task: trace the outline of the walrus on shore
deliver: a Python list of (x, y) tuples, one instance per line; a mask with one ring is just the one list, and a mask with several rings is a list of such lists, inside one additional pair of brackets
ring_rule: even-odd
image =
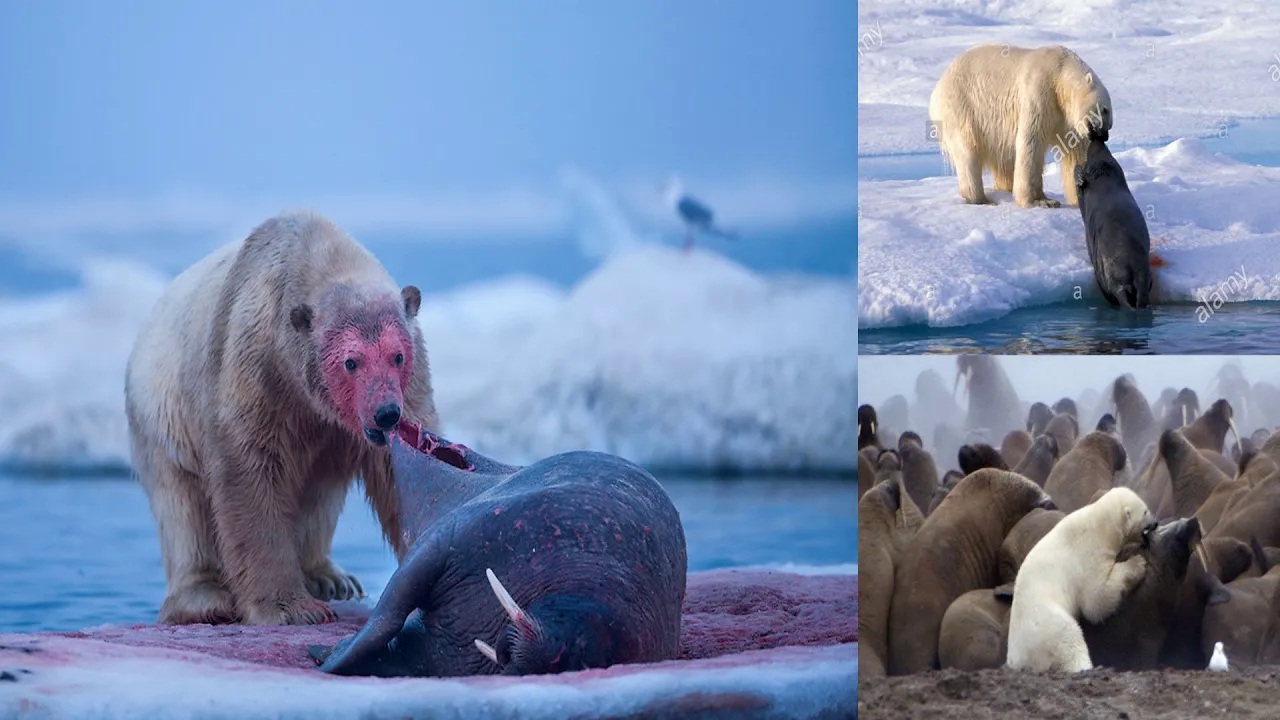
[(1012, 470), (1030, 479), (1043, 488), (1060, 456), (1058, 445), (1054, 435), (1046, 433), (1037, 438), (1019, 464)]
[(1074, 415), (1063, 413), (1054, 416), (1046, 426), (1045, 433), (1054, 437), (1061, 455), (1067, 455), (1080, 437), (1078, 421)]
[(876, 484), (879, 480), (875, 466), (865, 453), (859, 451), (857, 468), (859, 491), (859, 497), (863, 496), (869, 490)]
[(957, 373), (953, 390), (958, 385), (961, 378), (965, 379), (968, 393), (968, 409), (964, 426), (969, 430), (985, 429), (992, 433), (1003, 432), (1020, 425), (1021, 419), (1020, 401), (1013, 385), (995, 357), (987, 355), (964, 354), (957, 357)]
[(358, 475), (397, 558), (409, 551), (401, 536), (385, 434), (405, 417), (433, 429), (437, 424), (426, 349), (416, 318), (422, 296), (415, 286), (399, 286), (367, 250), (322, 216), (297, 212), (266, 220), (241, 241), (225, 245), (177, 276), (162, 295), (132, 347), (125, 379), (125, 402), (133, 464), (157, 521), (167, 589), (158, 619), (163, 623), (313, 624), (337, 618), (327, 601), (363, 595), (359, 581), (331, 561), (331, 541), (350, 485)]
[[(1158, 429), (1155, 418), (1145, 397), (1129, 376), (1122, 375), (1115, 380), (1112, 386), (1111, 395), (1112, 402), (1115, 408), (1121, 437), (1127, 453), (1138, 461), (1144, 461), (1143, 454), (1158, 436)], [(1150, 506), (1152, 500), (1144, 498)]]
[(860, 451), (869, 446), (873, 446), (879, 449), (884, 448), (878, 436), (878, 427), (877, 415), (874, 407), (868, 404), (864, 404), (858, 407), (858, 450)]
[(935, 491), (933, 497), (927, 510), (926, 515), (931, 515), (950, 492), (964, 477), (960, 472), (953, 470), (949, 470), (943, 477)]
[(1049, 423), (1055, 415), (1048, 405), (1042, 402), (1036, 402), (1030, 407), (1026, 424), (1026, 432), (1030, 434), (1032, 438), (1036, 437), (1043, 433)]
[(1163, 431), (1158, 446), (1158, 456), (1165, 464), (1168, 470), (1171, 491), (1165, 504), (1156, 515), (1161, 518), (1188, 518), (1196, 513), (1219, 485), (1230, 482), (1231, 478), (1223, 473), (1211, 462), (1205, 459), (1184, 435), (1182, 430), (1172, 429)]
[(1055, 505), (1065, 513), (1070, 513), (1087, 505), (1099, 491), (1107, 491), (1115, 486), (1116, 474), (1124, 470), (1127, 460), (1125, 449), (1117, 437), (1109, 433), (1093, 431), (1080, 440), (1070, 452), (1064, 454), (1054, 466), (1045, 483), (1045, 490), (1054, 500)]
[(1090, 128), (1085, 163), (1075, 168), (1075, 183), (1085, 230), (1086, 245), (1098, 288), (1110, 304), (1136, 309), (1149, 307), (1153, 279), (1150, 264), (1150, 239), (1145, 219), (1128, 186), (1122, 169), (1097, 132)]
[(1188, 561), (1184, 579), (1178, 591), (1178, 598), (1170, 630), (1160, 651), (1158, 664), (1163, 667), (1203, 670), (1209, 660), (1201, 648), (1202, 624), (1207, 607), (1227, 602), (1230, 598), (1221, 578), (1233, 579), (1250, 566), (1252, 561), (1251, 552), (1247, 545), (1234, 539), (1214, 539), (1202, 537), (1202, 552), (1194, 552)]
[(1011, 588), (975, 590), (965, 593), (951, 603), (943, 617), (939, 637), (939, 661), (941, 669), (954, 668), (967, 671), (998, 668), (1004, 664), (1007, 652), (1008, 617), (1012, 595)]
[(1031, 550), (1065, 515), (1061, 510), (1050, 510), (1037, 508), (1030, 511), (1019, 521), (1012, 528), (1001, 543), (998, 554), (999, 578), (1000, 585), (1010, 585), (1014, 583), (1022, 562)]
[(964, 445), (958, 452), (958, 462), (962, 473), (967, 476), (983, 468), (993, 468), (1003, 470), (1009, 469), (999, 451), (989, 445), (982, 443)]
[(1164, 417), (1162, 429), (1174, 429), (1189, 425), (1196, 421), (1200, 413), (1199, 399), (1195, 391), (1188, 388), (1183, 388), (1172, 397)]
[(922, 511), (927, 511), (938, 484), (938, 472), (932, 456), (924, 448), (922, 439), (915, 432), (906, 431), (899, 438), (898, 450), (902, 463), (902, 474), (904, 487), (915, 504)]
[(1003, 437), (999, 451), (1006, 465), (1011, 468), (1017, 467), (1021, 463), (1023, 458), (1034, 442), (1032, 435), (1028, 432), (1023, 430), (1012, 430)]
[(937, 644), (943, 615), (954, 600), (969, 590), (994, 587), (999, 579), (998, 552), (1001, 543), (1012, 527), (1034, 507), (1054, 509), (1049, 496), (1031, 481), (1017, 474), (990, 468), (984, 468), (964, 478), (925, 521), (895, 569), (895, 582), (889, 622), (889, 673), (897, 676), (938, 668)]
[(1275, 519), (1280, 516), (1280, 473), (1274, 473), (1244, 491), (1243, 496), (1233, 502), (1229, 500), (1229, 505), (1223, 512), (1219, 521), (1205, 537), (1233, 537), (1246, 543), (1254, 538), (1265, 547), (1280, 547), (1280, 525)]
[(1274, 645), (1274, 635), (1269, 636), (1268, 631), (1272, 624), (1272, 600), (1280, 590), (1280, 566), (1275, 566), (1262, 576), (1235, 579), (1224, 587), (1230, 600), (1206, 608), (1203, 615), (1201, 642), (1201, 656), (1208, 658), (1215, 642), (1223, 642), (1226, 653), (1235, 667), (1257, 665), (1263, 653), (1270, 654), (1272, 664), (1280, 660), (1280, 656), (1269, 646)]
[(1072, 400), (1071, 398), (1063, 397), (1053, 404), (1050, 409), (1056, 414), (1064, 413), (1074, 416), (1079, 420), (1080, 418), (1076, 401)]
[(901, 484), (891, 481), (883, 481), (874, 486), (859, 502), (859, 605), (858, 610), (859, 674), (861, 678), (885, 676), (888, 651), (888, 632), (889, 614), (894, 585), (894, 569), (899, 557), (919, 528), (922, 521), (905, 512)]
[(413, 549), (393, 575), (367, 622), (357, 634), (329, 650), (313, 646), (310, 650), (324, 672), (338, 675), (411, 676), (519, 675), (555, 673), (673, 659), (678, 655), (687, 566), (685, 538), (678, 512), (659, 483), (644, 469), (617, 456), (596, 452), (567, 452), (521, 467), (504, 465), (407, 422), (401, 424), (391, 444), (402, 529), (412, 536)]
[(1192, 445), (1201, 450), (1208, 450), (1218, 453), (1223, 452), (1226, 435), (1229, 430), (1234, 435), (1238, 448), (1241, 440), (1235, 425), (1233, 409), (1226, 399), (1219, 399), (1213, 403), (1207, 411), (1196, 419), (1191, 425), (1183, 430), (1183, 434)]

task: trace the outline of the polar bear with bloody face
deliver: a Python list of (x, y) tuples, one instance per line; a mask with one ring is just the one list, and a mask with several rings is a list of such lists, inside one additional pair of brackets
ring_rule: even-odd
[(250, 624), (306, 624), (330, 621), (336, 616), (326, 601), (363, 595), (359, 582), (330, 560), (331, 541), (350, 483), (359, 475), (386, 536), (400, 558), (412, 543), (399, 532), (387, 441), (402, 418), (438, 429), (426, 351), (416, 316), (422, 296), (415, 286), (400, 287), (367, 250), (322, 216), (296, 212), (267, 220), (243, 240), (220, 248), (179, 275), (162, 296), (135, 342), (126, 374), (126, 406), (135, 471), (147, 493), (159, 530), (167, 587), (159, 621), (168, 623), (239, 622)]

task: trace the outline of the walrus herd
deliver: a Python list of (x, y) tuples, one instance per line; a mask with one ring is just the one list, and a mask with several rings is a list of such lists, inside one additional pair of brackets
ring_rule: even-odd
[[(1105, 666), (1118, 670), (1203, 669), (1220, 642), (1233, 667), (1280, 663), (1280, 432), (1280, 408), (1273, 385), (1249, 382), (1238, 365), (1226, 363), (1208, 384), (1209, 399), (1188, 387), (1166, 387), (1153, 404), (1134, 375), (1082, 377), (1075, 398), (1021, 398), (996, 357), (960, 356), (954, 385), (966, 381), (967, 407), (935, 392), (941, 375), (930, 368), (916, 377), (914, 397), (894, 396), (902, 426), (888, 426), (877, 406), (859, 407), (860, 563), (859, 666), (862, 679), (951, 668), (1076, 671)], [(1236, 431), (1241, 421), (1254, 431), (1246, 438)]]

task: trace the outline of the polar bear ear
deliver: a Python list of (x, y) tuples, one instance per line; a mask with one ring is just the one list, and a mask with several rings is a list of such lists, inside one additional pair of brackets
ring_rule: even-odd
[(408, 285), (403, 288), (401, 294), (402, 299), (406, 316), (411, 319), (415, 318), (420, 308), (421, 298), (420, 290), (416, 286)]
[(308, 332), (312, 329), (313, 311), (309, 305), (302, 304), (293, 308), (290, 313), (290, 322), (293, 328), (301, 332)]

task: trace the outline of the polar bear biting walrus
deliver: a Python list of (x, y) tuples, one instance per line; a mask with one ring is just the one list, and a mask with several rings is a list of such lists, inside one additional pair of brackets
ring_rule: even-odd
[(296, 213), (268, 219), (242, 241), (225, 245), (177, 276), (159, 300), (135, 342), (127, 368), (125, 390), (133, 463), (157, 521), (166, 576), (166, 595), (158, 618), (165, 623), (243, 622), (247, 624), (308, 624), (329, 621), (337, 617), (325, 601), (363, 595), (359, 582), (329, 559), (332, 537), (350, 484), (357, 475), (399, 560), (414, 540), (400, 537), (387, 436), (403, 418), (438, 430), (426, 352), (416, 315), (422, 298), (416, 286), (399, 287), (371, 254), (329, 221), (312, 213)]
[[(1007, 664), (1015, 670), (1080, 672), (1093, 667), (1080, 622), (1081, 618), (1098, 625), (1119, 609), (1122, 600), (1140, 584), (1148, 569), (1141, 549), (1146, 547), (1157, 524), (1145, 503), (1131, 490), (1119, 486), (1108, 491), (1092, 503), (1066, 515), (1029, 551), (1017, 572), (1009, 621)], [(1133, 553), (1125, 558), (1122, 549)]]
[(993, 44), (974, 47), (959, 55), (942, 75), (930, 97), (929, 116), (942, 150), (958, 174), (960, 196), (969, 204), (991, 204), (984, 191), (982, 173), (988, 167), (992, 169), (997, 190), (1012, 191), (1015, 202), (1022, 207), (1060, 207), (1060, 203), (1045, 196), (1043, 188), (1044, 157), (1050, 150), (1060, 163), (1063, 189), (1068, 205), (1077, 205), (1074, 170), (1085, 158), (1090, 127), (1106, 142), (1113, 122), (1110, 94), (1097, 76), (1076, 53), (1060, 45), (1032, 49)]

